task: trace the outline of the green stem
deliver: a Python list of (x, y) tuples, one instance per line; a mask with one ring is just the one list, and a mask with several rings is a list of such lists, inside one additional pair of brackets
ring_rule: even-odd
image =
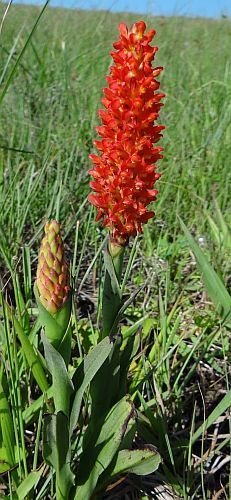
[[(118, 338), (115, 342), (112, 350), (109, 356), (105, 361), (91, 383), (90, 390), (92, 402), (91, 413), (91, 419), (87, 431), (84, 436), (84, 444), (83, 442), (84, 453), (79, 471), (80, 476), (84, 473), (85, 463), (89, 461), (89, 454), (93, 448), (100, 430), (106, 414), (117, 399), (118, 395), (120, 370), (120, 339)], [(115, 322), (118, 312), (121, 306), (122, 296), (120, 286), (122, 271), (124, 252), (124, 247), (117, 244), (109, 240), (109, 244), (104, 253), (104, 259), (106, 271), (105, 275), (102, 304), (103, 321), (101, 338), (111, 335), (117, 334), (117, 326)]]
[[(112, 335), (116, 333), (116, 326), (114, 323), (119, 310), (121, 305), (121, 295), (120, 284), (121, 280), (123, 263), (124, 253), (124, 247), (117, 247), (117, 251), (113, 256), (113, 247), (109, 244), (111, 248), (105, 250), (104, 257), (106, 270), (105, 277), (103, 293), (102, 308), (103, 319), (102, 332), (102, 338), (108, 335)], [(110, 270), (110, 260), (113, 267)], [(112, 330), (113, 324), (114, 328)]]
[[(82, 459), (79, 474), (84, 473), (85, 465), (85, 460), (88, 461), (89, 454), (95, 443), (106, 414), (117, 399), (119, 386), (120, 368), (120, 339), (118, 338), (115, 342), (112, 350), (109, 356), (105, 361), (91, 383), (90, 390), (92, 402), (91, 413), (91, 418), (86, 434), (85, 432), (83, 447), (85, 451)], [(122, 271), (124, 252), (124, 247), (114, 243), (109, 239), (109, 244), (104, 253), (104, 259), (106, 271), (105, 275), (102, 304), (103, 322), (101, 337), (103, 338), (109, 335), (115, 335), (117, 332), (117, 326), (115, 322), (118, 312), (121, 306), (122, 296), (120, 286)]]

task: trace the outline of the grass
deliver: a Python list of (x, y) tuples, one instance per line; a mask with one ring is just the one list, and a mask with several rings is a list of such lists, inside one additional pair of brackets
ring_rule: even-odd
[[(144, 283), (144, 287), (127, 310), (122, 326), (123, 335), (128, 337), (137, 330), (140, 344), (129, 372), (130, 393), (139, 411), (139, 427), (141, 439), (156, 446), (164, 462), (155, 474), (139, 480), (129, 477), (105, 494), (105, 498), (135, 498), (160, 497), (160, 486), (165, 488), (165, 498), (172, 493), (176, 498), (195, 499), (231, 498), (229, 405), (230, 401), (230, 321), (221, 314), (207, 282), (208, 295), (202, 280), (204, 261), (198, 267), (179, 218), (183, 220), (228, 291), (230, 287), (230, 234), (227, 225), (230, 219), (231, 95), (231, 76), (230, 55), (231, 25), (229, 19), (215, 20), (173, 18), (147, 18), (148, 26), (157, 29), (156, 44), (160, 47), (155, 63), (166, 66), (161, 78), (161, 88), (166, 94), (165, 105), (161, 113), (161, 122), (167, 126), (162, 143), (166, 153), (159, 165), (162, 176), (158, 184), (159, 194), (155, 206), (156, 218), (147, 225), (135, 244), (130, 277), (124, 288), (128, 296)], [(32, 286), (35, 274), (38, 245), (46, 218), (59, 217), (62, 222), (70, 261), (74, 253), (73, 270), (76, 289), (81, 288), (77, 300), (79, 322), (74, 328), (75, 350), (79, 356), (93, 344), (99, 318), (96, 313), (99, 300), (98, 287), (101, 283), (102, 265), (99, 249), (105, 235), (94, 222), (94, 213), (85, 201), (89, 191), (87, 171), (90, 165), (88, 155), (91, 151), (104, 79), (110, 64), (109, 52), (117, 35), (116, 27), (121, 20), (130, 23), (139, 19), (134, 15), (46, 8), (34, 31), (41, 8), (18, 6), (10, 7), (4, 19), (0, 36), (0, 259), (1, 286), (12, 305), (17, 304), (24, 330), (34, 338), (37, 325), (31, 330), (31, 315), (35, 312)], [(1, 374), (3, 389), (9, 384), (8, 398), (2, 402), (12, 408), (12, 433), (15, 437), (19, 458), (19, 475), (25, 477), (32, 456), (35, 470), (43, 461), (39, 449), (41, 426), (41, 410), (38, 426), (32, 426), (27, 411), (40, 394), (18, 344), (16, 328), (12, 330), (7, 314), (2, 310), (0, 327), (3, 349)], [(52, 491), (52, 474), (44, 472), (42, 485), (38, 486), (34, 498), (48, 498)], [(2, 492), (12, 498), (11, 483), (14, 479), (14, 472), (2, 476)], [(6, 4), (0, 4), (0, 20), (6, 9)], [(11, 435), (9, 448), (13, 455)]]

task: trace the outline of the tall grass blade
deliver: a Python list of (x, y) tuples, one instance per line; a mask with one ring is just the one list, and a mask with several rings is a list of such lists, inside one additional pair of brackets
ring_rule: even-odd
[(217, 274), (212, 267), (207, 258), (203, 253), (200, 248), (196, 243), (185, 225), (180, 218), (180, 223), (185, 235), (192, 250), (194, 254), (199, 268), (201, 272), (204, 283), (208, 293), (218, 311), (221, 316), (222, 320), (226, 322), (230, 320), (231, 316), (231, 298), (223, 283)]
[(214, 409), (209, 416), (203, 423), (196, 431), (193, 435), (191, 441), (193, 445), (204, 433), (221, 415), (225, 413), (228, 408), (230, 408), (231, 404), (231, 388), (227, 393)]
[(2, 91), (0, 95), (0, 106), (2, 102), (10, 85), (12, 81), (18, 66), (27, 48), (34, 33), (43, 14), (45, 10), (49, 3), (49, 0), (47, 0), (40, 13), (23, 47), (20, 52), (16, 61), (6, 81)]

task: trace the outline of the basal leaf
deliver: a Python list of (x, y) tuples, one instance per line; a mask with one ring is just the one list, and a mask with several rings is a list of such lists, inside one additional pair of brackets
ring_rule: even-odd
[(16, 491), (19, 500), (24, 500), (30, 492), (37, 484), (44, 470), (44, 467), (41, 467), (39, 470), (33, 471), (28, 474), (28, 475), (22, 482), (19, 486)]
[(44, 422), (43, 435), (43, 456), (45, 461), (55, 469), (56, 475), (56, 494), (58, 499), (67, 500), (71, 486), (73, 485), (74, 477), (70, 467), (71, 461), (71, 449), (68, 418), (63, 412), (59, 412), (55, 415), (46, 415)]
[(138, 475), (145, 475), (153, 473), (158, 467), (161, 461), (161, 458), (158, 452), (151, 446), (146, 446), (142, 449), (124, 450), (119, 451), (115, 465), (111, 475), (113, 477), (117, 475), (122, 473), (127, 472)]
[(74, 384), (75, 390), (75, 396), (72, 407), (70, 419), (70, 428), (71, 432), (72, 432), (78, 421), (82, 398), (86, 389), (108, 356), (114, 344), (110, 341), (109, 337), (105, 337), (96, 347), (94, 347), (84, 359), (81, 364), (76, 371), (74, 375), (72, 380)]
[(45, 355), (47, 366), (52, 375), (53, 396), (54, 400), (56, 414), (61, 411), (67, 416), (69, 416), (70, 398), (73, 391), (73, 385), (68, 373), (65, 363), (61, 355), (50, 343), (46, 338), (44, 334), (42, 334), (42, 340), (44, 345)]
[[(90, 456), (88, 451), (86, 456), (83, 455), (80, 460), (80, 465), (78, 473), (77, 482), (78, 486), (74, 500), (89, 500), (97, 484), (99, 477), (107, 468), (111, 463), (119, 449), (128, 425), (130, 419), (134, 418), (134, 407), (128, 397), (125, 397), (114, 406), (106, 417), (100, 433), (91, 451)], [(87, 478), (86, 475), (86, 471), (89, 471)], [(86, 479), (83, 484), (84, 476)]]

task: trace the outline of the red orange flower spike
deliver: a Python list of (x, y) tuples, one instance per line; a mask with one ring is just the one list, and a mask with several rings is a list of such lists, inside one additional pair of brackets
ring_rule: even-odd
[(164, 94), (159, 92), (159, 85), (156, 78), (164, 68), (158, 67), (153, 69), (151, 63), (158, 48), (150, 45), (155, 33), (154, 29), (145, 34), (146, 24), (142, 21), (134, 24), (130, 31), (124, 23), (119, 24), (120, 39), (112, 45), (116, 50), (111, 53), (114, 63), (110, 70), (110, 76), (105, 77), (109, 86), (103, 89), (104, 95), (102, 102), (106, 109), (98, 111), (103, 124), (95, 129), (102, 138), (94, 143), (100, 155), (90, 154), (94, 167), (89, 172), (95, 180), (89, 183), (94, 192), (88, 196), (89, 201), (97, 207), (97, 220), (103, 218), (103, 225), (108, 227), (112, 238), (121, 244), (127, 242), (130, 236), (142, 231), (142, 224), (149, 220), (155, 213), (147, 208), (150, 203), (156, 200), (157, 191), (153, 187), (160, 175), (156, 170), (156, 163), (162, 156), (162, 148), (155, 145), (159, 140), (164, 126), (154, 124), (158, 117)]

